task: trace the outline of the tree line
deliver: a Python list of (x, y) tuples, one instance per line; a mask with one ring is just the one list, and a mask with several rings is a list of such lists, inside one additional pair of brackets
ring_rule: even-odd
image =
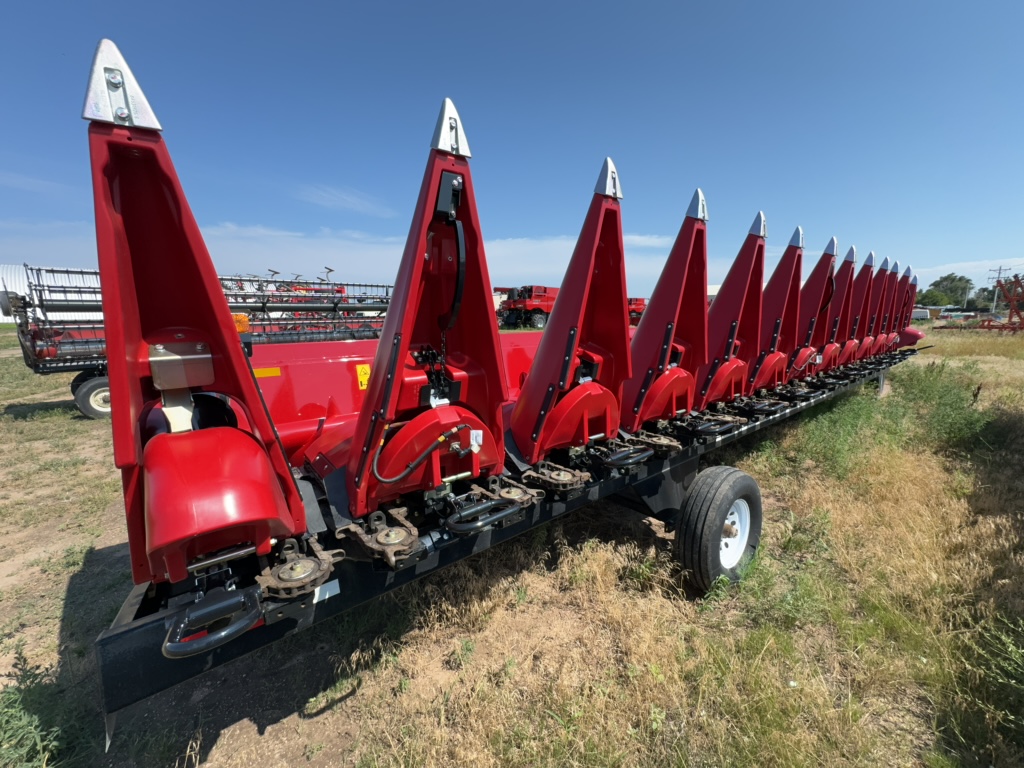
[(915, 302), (921, 306), (956, 306), (963, 307), (968, 310), (983, 310), (992, 308), (995, 288), (991, 287), (980, 287), (975, 289), (973, 281), (965, 276), (949, 273), (932, 282), (928, 289), (918, 294)]

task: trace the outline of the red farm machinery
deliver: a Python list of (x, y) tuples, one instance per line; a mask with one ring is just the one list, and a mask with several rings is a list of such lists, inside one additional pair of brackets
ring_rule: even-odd
[[(25, 265), (25, 292), (9, 291), (6, 285), (0, 286), (0, 312), (14, 319), (25, 364), (38, 374), (77, 372), (69, 387), (81, 413), (91, 418), (110, 418), (111, 407), (100, 275), (97, 270), (41, 267)], [(378, 338), (392, 291), (391, 285), (340, 283), (323, 279), (303, 281), (299, 275), (290, 280), (277, 280), (274, 272), (268, 277), (228, 275), (217, 277), (227, 303), (221, 309), (230, 313), (238, 331), (252, 344), (283, 343)]]
[(625, 280), (620, 179), (612, 161), (606, 158), (545, 332), (498, 333), (464, 125), (449, 99), (442, 104), (389, 309), (378, 338), (250, 346), (240, 342), (225, 297), (149, 104), (114, 44), (101, 42), (93, 67), (86, 104), (111, 395), (114, 456), (122, 475), (134, 590), (97, 646), (104, 712), (109, 713), (604, 498), (659, 520), (675, 535), (674, 553), (696, 587), (707, 590), (720, 577), (738, 579), (740, 567), (757, 549), (761, 532), (761, 497), (756, 481), (734, 467), (698, 468), (714, 450), (850, 391), (908, 357), (921, 334), (907, 329), (916, 291), (910, 275), (869, 259), (857, 269), (853, 251), (840, 262), (833, 239), (801, 284), (804, 241), (799, 227), (765, 287), (766, 220), (759, 212), (713, 304), (707, 307), (707, 205), (697, 189), (639, 326), (631, 329)]
[[(502, 300), (498, 309), (499, 323), (506, 328), (528, 327), (538, 329), (545, 328), (553, 310), (559, 289), (554, 287), (535, 285), (528, 285), (517, 288), (498, 288), (494, 290), (505, 294), (506, 298)], [(627, 307), (631, 325), (637, 325), (647, 305), (647, 298), (627, 298)]]
[(1015, 333), (1024, 330), (1024, 314), (1022, 314), (1022, 305), (1024, 305), (1024, 283), (1020, 275), (1015, 274), (1010, 280), (997, 280), (994, 288), (996, 301), (1000, 303), (1006, 303), (1006, 318), (989, 317), (983, 320), (978, 327), (985, 330), (995, 330), (1004, 332)]

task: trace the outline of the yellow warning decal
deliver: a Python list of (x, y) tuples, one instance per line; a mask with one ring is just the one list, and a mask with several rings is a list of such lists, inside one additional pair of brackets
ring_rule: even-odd
[(281, 376), (281, 369), (278, 367), (270, 367), (266, 368), (254, 368), (253, 372), (256, 378), (258, 379), (262, 378), (277, 377)]
[(358, 385), (359, 390), (367, 390), (370, 376), (371, 368), (370, 364), (357, 364), (356, 369)]

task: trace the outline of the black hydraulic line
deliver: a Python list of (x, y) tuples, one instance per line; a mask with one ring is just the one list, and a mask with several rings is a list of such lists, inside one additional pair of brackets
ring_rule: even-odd
[(602, 462), (607, 466), (613, 468), (623, 468), (641, 463), (652, 457), (655, 453), (653, 449), (642, 446), (636, 446), (615, 452), (602, 459)]
[(462, 423), (444, 432), (415, 459), (398, 475), (392, 478), (385, 478), (380, 475), (378, 467), (379, 460), (384, 446), (386, 434), (391, 425), (385, 425), (376, 451), (372, 462), (371, 469), (374, 476), (381, 484), (388, 485), (398, 483), (406, 478), (429, 457), (431, 453), (439, 448), (452, 437), (462, 430), (471, 429), (471, 425)]
[[(520, 501), (512, 501), (504, 499), (491, 499), (459, 510), (445, 519), (444, 525), (451, 533), (462, 534), (477, 532), (518, 512), (523, 506)], [(488, 515), (480, 516), (496, 507), (502, 507), (500, 510)], [(468, 521), (467, 518), (476, 518)]]

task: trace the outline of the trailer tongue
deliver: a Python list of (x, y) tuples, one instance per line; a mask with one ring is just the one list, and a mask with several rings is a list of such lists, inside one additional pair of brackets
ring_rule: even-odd
[[(498, 335), (463, 122), (449, 99), (442, 104), (394, 293), (379, 339), (260, 346), (245, 350), (151, 108), (115, 45), (103, 40), (97, 51), (86, 101), (109, 366), (115, 460), (122, 473), (134, 588), (111, 627), (96, 640), (104, 710), (108, 714), (595, 501), (607, 498), (665, 522), (682, 567), (703, 590), (720, 577), (734, 579), (758, 545), (762, 523), (757, 483), (738, 470), (719, 466), (697, 473), (702, 455), (869, 381), (915, 352), (897, 349), (913, 287), (908, 278), (901, 304), (887, 269), (856, 280), (849, 300), (833, 307), (834, 240), (813, 279), (799, 291), (802, 232), (766, 289), (761, 286), (767, 224), (759, 213), (721, 293), (707, 312), (707, 205), (699, 189), (638, 329), (631, 336), (622, 244), (621, 181), (607, 158), (545, 332)], [(872, 278), (882, 288), (871, 313), (886, 315), (874, 332), (859, 324)]]

